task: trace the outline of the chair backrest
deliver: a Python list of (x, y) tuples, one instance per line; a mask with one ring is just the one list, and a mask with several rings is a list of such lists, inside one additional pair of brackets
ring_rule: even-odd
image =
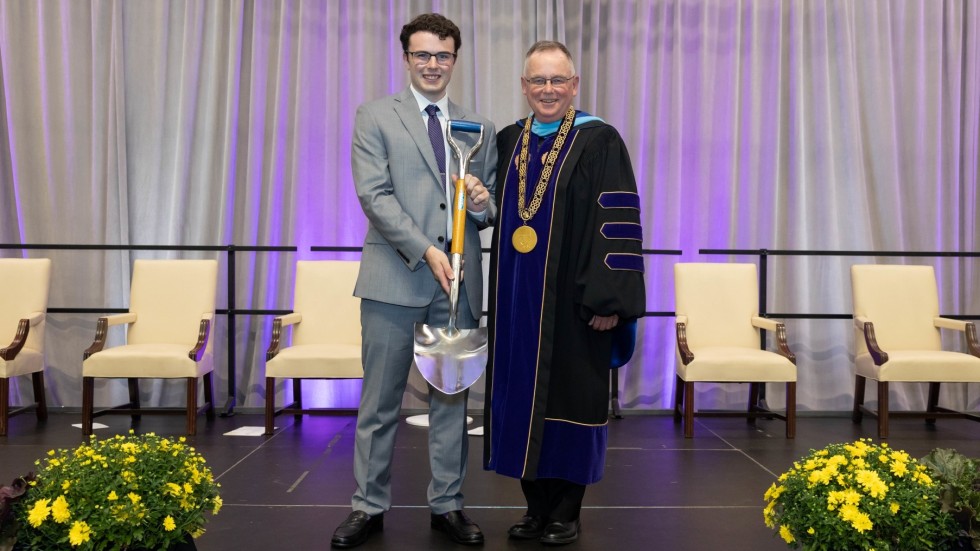
[(302, 322), (294, 327), (292, 338), (292, 345), (315, 344), (361, 344), (360, 307), (360, 298), (352, 296), (360, 264), (358, 261), (297, 261), (293, 311), (302, 313)]
[[(933, 266), (882, 265), (852, 265), (851, 277), (854, 314), (873, 322), (877, 343), (882, 350), (941, 350), (941, 334), (934, 324), (934, 318), (939, 315), (938, 291)], [(868, 353), (863, 331), (856, 327), (855, 342), (857, 354)]]
[(687, 316), (687, 339), (690, 349), (696, 353), (697, 348), (720, 346), (732, 347), (759, 348), (760, 342), (759, 331), (751, 323), (751, 317), (758, 315), (758, 289), (757, 270), (755, 264), (713, 263), (678, 263), (674, 265), (675, 281), (675, 311), (678, 316)]
[[(127, 343), (132, 344), (148, 344), (153, 343), (186, 344), (190, 347), (197, 342), (201, 316), (214, 313), (216, 298), (218, 267), (217, 260), (138, 260), (134, 262), (129, 311), (137, 314), (137, 322), (131, 325), (127, 334)], [(208, 341), (208, 349), (214, 341), (214, 326), (212, 321), (212, 334)]]
[[(15, 335), (20, 320), (35, 312), (45, 312), (47, 308), (50, 282), (51, 263), (50, 259), (43, 258), (39, 259), (0, 259), (0, 347), (7, 346)], [(24, 346), (37, 351), (43, 351), (45, 321), (31, 328)]]

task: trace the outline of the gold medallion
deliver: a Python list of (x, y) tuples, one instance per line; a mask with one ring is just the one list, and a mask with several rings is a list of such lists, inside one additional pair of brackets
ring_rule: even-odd
[(525, 225), (516, 229), (512, 235), (512, 242), (515, 249), (521, 253), (527, 253), (533, 250), (537, 242), (537, 236), (534, 229)]

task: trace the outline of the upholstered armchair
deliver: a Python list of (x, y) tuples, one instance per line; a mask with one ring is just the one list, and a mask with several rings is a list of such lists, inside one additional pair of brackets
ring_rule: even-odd
[[(47, 417), (43, 374), (44, 366), (44, 334), (51, 268), (50, 259), (0, 259), (0, 436), (7, 436), (9, 417), (34, 409), (38, 420), (43, 422)], [(10, 409), (10, 378), (28, 374), (32, 376), (34, 404)]]
[[(173, 413), (186, 415), (186, 433), (196, 435), (198, 414), (205, 411), (209, 420), (214, 417), (212, 375), (213, 361), (211, 332), (215, 308), (218, 268), (216, 260), (137, 260), (134, 264), (128, 313), (99, 318), (94, 343), (84, 352), (83, 369), (83, 434), (91, 435), (93, 417), (109, 413), (130, 414), (135, 421), (143, 413)], [(186, 408), (141, 408), (138, 382), (141, 378), (183, 379), (186, 383)], [(98, 412), (94, 411), (95, 378), (126, 378), (129, 384), (130, 403)], [(105, 348), (109, 328), (119, 325), (126, 325), (126, 345)], [(198, 407), (198, 379), (204, 379), (204, 406)]]
[[(675, 267), (675, 296), (677, 365), (674, 407), (675, 421), (683, 420), (685, 437), (692, 438), (694, 417), (745, 416), (752, 422), (758, 417), (783, 419), (786, 423), (786, 438), (795, 438), (797, 372), (794, 354), (789, 350), (784, 324), (758, 316), (758, 284), (756, 266), (752, 264), (696, 263), (677, 263)], [(696, 412), (694, 402), (694, 382), (749, 383), (749, 405), (745, 412)], [(760, 398), (761, 385), (770, 382), (786, 383), (786, 411), (784, 415), (771, 411)], [(776, 338), (777, 353), (760, 349), (762, 329), (772, 331)]]
[[(349, 379), (362, 378), (360, 316), (360, 299), (352, 295), (360, 264), (356, 261), (298, 261), (296, 267), (293, 313), (273, 319), (273, 335), (266, 356), (265, 415), (265, 434), (274, 433), (274, 417), (284, 413), (293, 414), (298, 422), (303, 415), (319, 411), (303, 407), (301, 383), (303, 379)], [(293, 402), (278, 410), (274, 407), (276, 378), (292, 378)], [(284, 344), (286, 327), (291, 327), (291, 347)]]
[[(974, 323), (940, 317), (937, 285), (933, 268), (928, 266), (884, 265), (853, 265), (851, 269), (855, 339), (855, 384), (853, 416), (854, 423), (860, 423), (865, 413), (877, 417), (879, 439), (887, 439), (889, 432), (889, 417), (923, 417), (930, 424), (940, 417), (953, 417), (980, 420), (976, 415), (940, 407), (938, 402), (941, 383), (980, 382), (980, 345)], [(929, 383), (926, 411), (889, 411), (889, 386), (890, 382), (908, 382)], [(964, 333), (968, 353), (942, 350), (940, 328)], [(864, 404), (867, 378), (877, 382), (878, 411), (867, 408)]]

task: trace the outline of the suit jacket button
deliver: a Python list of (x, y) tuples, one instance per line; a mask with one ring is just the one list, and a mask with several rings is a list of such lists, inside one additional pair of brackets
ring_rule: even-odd
[(439, 243), (443, 243), (445, 240), (445, 238), (441, 236), (437, 238), (437, 240)]
[(440, 203), (440, 209), (442, 210), (446, 210), (446, 204), (444, 203)]

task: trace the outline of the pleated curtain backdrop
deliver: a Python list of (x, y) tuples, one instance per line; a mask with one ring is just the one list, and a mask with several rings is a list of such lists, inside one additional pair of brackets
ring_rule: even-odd
[[(616, 125), (630, 149), (641, 194), (645, 249), (681, 249), (684, 255), (647, 257), (648, 311), (673, 311), (672, 263), (692, 260), (753, 261), (755, 257), (699, 256), (698, 248), (980, 251), (977, 190), (980, 143), (980, 4), (967, 0), (896, 0), (787, 2), (778, 0), (476, 0), (472, 2), (369, 0), (220, 1), (0, 0), (0, 243), (296, 245), (300, 252), (239, 254), (236, 291), (238, 308), (289, 309), (295, 260), (358, 256), (309, 252), (310, 245), (360, 246), (366, 225), (355, 196), (349, 162), (351, 132), (356, 105), (407, 86), (398, 32), (417, 13), (439, 11), (458, 23), (464, 36), (449, 94), (504, 127), (529, 112), (519, 87), (524, 52), (536, 39), (559, 39), (570, 47), (582, 79), (576, 106)], [(980, 259), (773, 257), (769, 266), (769, 311), (846, 314), (850, 312), (849, 264), (856, 262), (907, 262), (936, 264), (943, 314), (980, 314)], [(850, 409), (853, 375), (850, 320), (790, 320), (786, 322), (799, 363), (799, 410), (840, 411)], [(126, 307), (132, 259), (178, 256), (167, 252), (6, 250), (1, 255), (53, 258), (52, 307)], [(621, 372), (623, 406), (635, 410), (666, 410), (673, 394), (673, 318), (651, 317), (642, 320), (637, 354)], [(80, 406), (81, 354), (93, 338), (96, 314), (51, 314), (46, 334), (50, 405)], [(260, 407), (271, 316), (240, 316), (235, 333), (239, 407)], [(308, 385), (311, 405), (357, 406), (359, 381)], [(697, 400), (706, 407), (741, 407), (747, 390), (736, 385), (704, 386)], [(219, 315), (214, 333), (219, 405), (224, 401), (227, 328)], [(980, 388), (946, 388), (944, 399), (956, 407), (976, 408)], [(181, 403), (182, 385), (157, 384), (148, 403)], [(114, 402), (126, 396), (124, 383), (100, 386), (96, 403)], [(922, 388), (900, 388), (894, 407), (923, 403)], [(412, 382), (405, 407), (425, 407), (421, 378)], [(479, 383), (471, 394), (471, 407), (480, 408), (484, 391)], [(769, 403), (779, 406), (781, 389), (773, 387)]]

